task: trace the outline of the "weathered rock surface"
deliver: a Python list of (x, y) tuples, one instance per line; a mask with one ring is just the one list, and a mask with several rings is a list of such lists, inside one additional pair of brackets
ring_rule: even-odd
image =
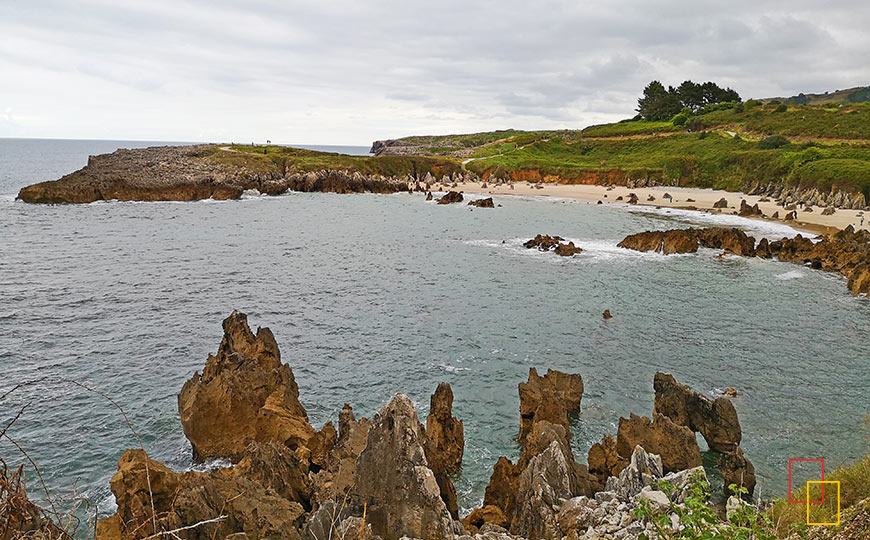
[(463, 201), (463, 196), (460, 192), (454, 191), (450, 191), (438, 199), (437, 202), (439, 204), (447, 204), (458, 203)]
[(460, 468), (464, 451), (464, 433), (463, 422), (452, 416), (453, 393), (449, 384), (441, 382), (430, 400), (430, 410), (426, 423), (426, 455), (430, 468), (437, 473), (444, 472), (452, 474), (458, 472)]
[(240, 198), (244, 189), (252, 189), (279, 176), (276, 172), (257, 171), (243, 166), (229, 165), (208, 158), (218, 150), (205, 146), (166, 146), (141, 149), (122, 149), (110, 154), (90, 157), (85, 167), (58, 180), (40, 183), (25, 187), (19, 192), (18, 199), (31, 203), (87, 203), (101, 200), (140, 201), (190, 201), (209, 198), (222, 200)]
[(533, 458), (520, 476), (515, 514), (512, 520), (510, 529), (513, 534), (521, 535), (531, 540), (554, 540), (562, 538), (561, 530), (558, 525), (556, 508), (561, 499), (570, 499), (572, 494), (569, 478), (571, 473), (569, 463), (559, 443), (554, 441), (545, 451)]
[(317, 434), (308, 422), (307, 415), (298, 398), (299, 390), (289, 365), (282, 364), (277, 344), (271, 331), (267, 328), (258, 329), (256, 336), (251, 332), (244, 313), (234, 312), (223, 322), (224, 336), (217, 354), (209, 357), (202, 374), (196, 373), (183, 387), (178, 397), (179, 410), (183, 431), (192, 444), (196, 459), (222, 458), (239, 459), (251, 441), (274, 441), (282, 443), (293, 449), (307, 446)]
[(365, 192), (390, 194), (408, 190), (409, 183), (414, 179), (409, 176), (399, 177), (387, 177), (343, 170), (321, 170), (304, 173), (295, 173), (287, 175), (283, 180), (289, 190), (304, 192), (329, 192), (342, 194), (361, 193)]
[(617, 476), (628, 464), (628, 459), (618, 454), (616, 447), (616, 441), (612, 435), (605, 435), (601, 442), (593, 444), (589, 449), (587, 460), (589, 472), (597, 477), (602, 484), (606, 482), (607, 478), (611, 476)]
[(721, 209), (722, 208), (727, 208), (728, 206), (728, 202), (726, 198), (723, 197), (713, 204), (713, 208)]
[(616, 493), (618, 497), (624, 500), (630, 499), (637, 495), (644, 487), (649, 486), (664, 476), (661, 458), (654, 454), (649, 454), (642, 447), (638, 446), (633, 449), (629, 463), (618, 475), (608, 478), (605, 489)]
[(661, 253), (665, 255), (697, 252), (699, 245), (698, 237), (691, 231), (684, 228), (670, 231), (650, 231), (629, 235), (619, 243), (618, 247), (646, 252), (651, 251)]
[(548, 369), (544, 377), (539, 376), (535, 368), (530, 368), (528, 382), (518, 384), (520, 403), (520, 429), (518, 440), (523, 444), (534, 423), (540, 421), (545, 421), (564, 427), (566, 435), (570, 439), (568, 413), (579, 411), (583, 393), (583, 385), (582, 376), (578, 374), (570, 374)]
[(0, 540), (14, 540), (30, 538), (37, 539), (72, 540), (72, 536), (67, 531), (63, 530), (48, 517), (48, 513), (30, 500), (26, 492), (24, 474), (24, 466), (20, 465), (16, 471), (9, 471), (3, 461), (0, 467)]
[(758, 215), (762, 215), (763, 213), (759, 208), (758, 204), (752, 205), (748, 204), (745, 199), (741, 199), (740, 207), (738, 211), (738, 215), (746, 217), (751, 216)]
[(462, 519), (462, 524), (471, 532), (476, 533), (487, 523), (506, 529), (510, 527), (510, 522), (502, 510), (497, 506), (493, 505), (489, 505), (481, 508), (474, 509), (466, 518)]
[(246, 476), (247, 471), (234, 468), (216, 470), (209, 473), (190, 472), (176, 473), (157, 461), (151, 460), (140, 450), (129, 450), (119, 459), (118, 472), (112, 477), (111, 487), (118, 505), (116, 514), (99, 522), (97, 533), (100, 539), (141, 539), (160, 532), (209, 521), (198, 526), (185, 530), (185, 538), (193, 540), (208, 540), (234, 533), (243, 532), (252, 538), (298, 539), (305, 510), (301, 504), (284, 498), (255, 478)]
[(641, 446), (649, 452), (660, 456), (664, 472), (675, 472), (696, 467), (701, 465), (701, 454), (693, 431), (686, 427), (675, 423), (666, 416), (655, 414), (653, 421), (646, 417), (640, 417), (632, 413), (628, 419), (620, 417), (616, 443), (616, 450), (618, 455), (623, 458), (630, 458), (631, 454), (636, 446)]
[(742, 449), (738, 447), (735, 451), (721, 454), (718, 459), (718, 464), (723, 476), (724, 482), (724, 491), (727, 496), (734, 495), (728, 487), (733, 484), (745, 488), (749, 491), (744, 498), (751, 500), (751, 495), (753, 494), (756, 481), (754, 466), (744, 455)]
[(480, 207), (481, 208), (495, 208), (493, 199), (490, 196), (489, 198), (473, 200), (468, 203), (468, 206)]
[(367, 522), (371, 524), (373, 533), (381, 536), (386, 540), (397, 540), (404, 535), (425, 540), (438, 540), (451, 536), (453, 532), (453, 521), (443, 500), (435, 475), (428, 465), (424, 448), (426, 436), (411, 400), (403, 394), (398, 394), (374, 416), (366, 447), (359, 456), (352, 492), (357, 499), (367, 503)]
[(721, 396), (713, 400), (692, 390), (688, 386), (678, 383), (672, 375), (657, 372), (654, 377), (655, 403), (653, 412), (667, 417), (675, 423), (686, 427), (695, 432), (700, 432), (707, 442), (710, 448), (722, 453), (735, 451), (741, 440), (742, 434), (736, 411), (732, 403), (728, 398)]

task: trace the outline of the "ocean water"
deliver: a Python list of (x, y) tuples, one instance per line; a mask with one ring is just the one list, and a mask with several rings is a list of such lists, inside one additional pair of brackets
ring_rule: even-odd
[[(121, 452), (137, 444), (117, 410), (103, 398), (57, 378), (75, 379), (112, 396), (124, 409), (152, 455), (179, 470), (192, 467), (191, 452), (178, 420), (176, 398), (181, 386), (219, 346), (222, 321), (234, 308), (248, 313), (251, 326), (270, 326), (300, 386), (300, 398), (316, 427), (336, 418), (345, 401), (368, 417), (400, 390), (411, 396), (425, 420), (430, 395), (441, 380), (451, 383), (455, 395), (454, 414), (465, 422), (466, 450), (462, 472), (455, 479), (463, 509), (478, 505), (497, 456), (517, 457), (518, 387), (532, 367), (581, 373), (585, 383), (582, 412), (572, 419), (573, 447), (582, 462), (590, 445), (616, 430), (619, 416), (652, 414), (654, 372), (663, 370), (711, 397), (734, 386), (747, 455), (755, 464), (762, 496), (786, 496), (788, 458), (825, 458), (827, 471), (856, 459), (869, 450), (863, 420), (870, 410), (870, 346), (867, 341), (870, 301), (850, 296), (841, 277), (790, 264), (734, 257), (717, 260), (712, 250), (672, 257), (626, 251), (615, 246), (627, 233), (715, 222), (710, 216), (540, 198), (499, 197), (494, 210), (428, 204), (421, 195), (349, 195), (292, 193), (272, 198), (247, 195), (240, 201), (180, 203), (99, 203), (77, 206), (33, 206), (13, 201), (16, 190), (29, 182), (52, 179), (83, 165), (89, 155), (129, 145), (119, 141), (0, 141), (0, 394), (20, 383), (45, 378), (0, 400), (0, 427), (28, 405), (8, 433), (36, 460), (52, 493), (69, 495), (74, 487), (109, 512), (113, 505), (108, 483)], [(575, 241), (585, 252), (571, 260), (522, 248), (521, 243), (539, 233), (558, 234)], [(777, 237), (796, 234), (791, 228), (729, 217), (727, 223), (745, 226), (751, 234)], [(11, 465), (24, 460), (8, 441), (0, 441), (0, 455)], [(29, 490), (38, 497), (38, 484), (31, 472)], [(603, 309), (611, 310), (615, 318), (603, 321)]]

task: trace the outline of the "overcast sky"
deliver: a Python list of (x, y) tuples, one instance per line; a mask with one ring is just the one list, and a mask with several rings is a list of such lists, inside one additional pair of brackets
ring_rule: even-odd
[(368, 144), (375, 139), (417, 134), (455, 133), (510, 128), (526, 129), (573, 128), (630, 117), (643, 86), (653, 78), (674, 86), (685, 79), (712, 80), (735, 88), (744, 99), (831, 90), (870, 84), (870, 2), (775, 1), (687, 2), (656, 0), (582, 2), (538, 0), (458, 1), (216, 0), (0, 0), (0, 137), (44, 137), (200, 141), (265, 141), (304, 144)]

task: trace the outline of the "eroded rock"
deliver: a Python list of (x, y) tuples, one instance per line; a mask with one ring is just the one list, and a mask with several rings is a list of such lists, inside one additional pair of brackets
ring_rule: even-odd
[(539, 376), (535, 368), (530, 368), (528, 382), (518, 384), (520, 403), (520, 430), (518, 440), (523, 444), (534, 423), (542, 420), (564, 427), (567, 437), (570, 438), (568, 413), (579, 411), (583, 393), (583, 385), (582, 376), (578, 374), (570, 374), (548, 369), (544, 377)]
[(629, 418), (620, 418), (616, 443), (616, 449), (618, 456), (628, 459), (636, 446), (641, 446), (646, 450), (661, 457), (664, 472), (674, 472), (696, 467), (701, 465), (701, 454), (693, 431), (686, 427), (675, 423), (666, 416), (659, 414), (654, 414), (654, 420), (636, 415), (632, 413)]

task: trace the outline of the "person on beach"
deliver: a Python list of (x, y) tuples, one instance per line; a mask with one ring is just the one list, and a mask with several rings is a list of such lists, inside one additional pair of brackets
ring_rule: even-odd
[(861, 216), (860, 219), (860, 227), (863, 227), (864, 223), (864, 218), (865, 220), (864, 216)]

